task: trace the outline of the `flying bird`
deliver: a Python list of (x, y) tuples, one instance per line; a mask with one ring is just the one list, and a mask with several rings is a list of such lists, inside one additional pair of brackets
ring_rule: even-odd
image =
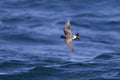
[(60, 37), (64, 39), (66, 44), (71, 50), (72, 51), (74, 51), (74, 48), (72, 44), (72, 40), (75, 39), (80, 39), (80, 37), (79, 33), (72, 35), (70, 28), (70, 21), (68, 20), (65, 24), (64, 31), (64, 35), (60, 35), (62, 36)]

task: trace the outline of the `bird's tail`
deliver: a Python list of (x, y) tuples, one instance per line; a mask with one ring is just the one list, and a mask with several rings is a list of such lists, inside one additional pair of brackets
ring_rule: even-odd
[(78, 32), (77, 34), (75, 34), (78, 40), (79, 38), (80, 40), (80, 36)]

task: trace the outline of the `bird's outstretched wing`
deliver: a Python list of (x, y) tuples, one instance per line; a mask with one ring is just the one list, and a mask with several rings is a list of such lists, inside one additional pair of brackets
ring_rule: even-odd
[(69, 48), (73, 51), (74, 51), (74, 49), (72, 43), (72, 39), (68, 38), (67, 39), (66, 37), (65, 42)]
[(64, 31), (65, 35), (73, 35), (71, 34), (70, 25), (70, 21), (67, 21), (65, 24)]

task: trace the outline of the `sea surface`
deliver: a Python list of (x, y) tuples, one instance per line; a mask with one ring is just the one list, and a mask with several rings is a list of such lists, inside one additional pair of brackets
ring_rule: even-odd
[[(120, 0), (0, 0), (0, 80), (120, 80)], [(73, 44), (75, 51), (71, 52), (64, 42), (65, 41), (59, 37), (64, 33), (63, 31), (64, 25), (67, 20), (71, 20), (71, 29), (73, 34), (78, 33), (80, 34), (80, 40), (73, 40)]]

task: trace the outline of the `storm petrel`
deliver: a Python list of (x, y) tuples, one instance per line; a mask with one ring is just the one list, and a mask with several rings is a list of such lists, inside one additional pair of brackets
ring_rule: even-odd
[(65, 23), (64, 32), (66, 34), (62, 35), (61, 34), (61, 39), (62, 37), (65, 41), (65, 42), (67, 45), (71, 50), (71, 51), (75, 51), (74, 50), (72, 43), (72, 40), (75, 39), (80, 39), (80, 37), (79, 33), (72, 35), (70, 28), (70, 21), (69, 20)]

